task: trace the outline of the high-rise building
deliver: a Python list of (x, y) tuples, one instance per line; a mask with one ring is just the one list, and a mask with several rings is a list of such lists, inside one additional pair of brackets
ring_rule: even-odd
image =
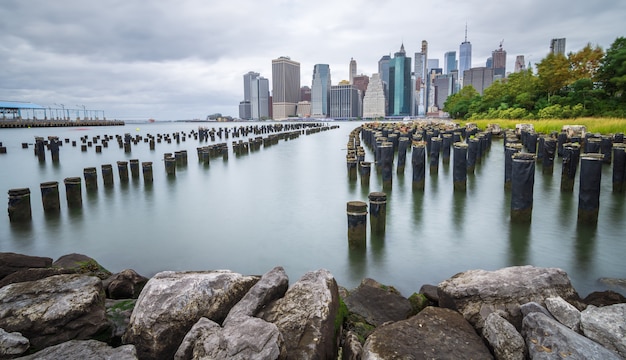
[(305, 85), (300, 88), (300, 101), (311, 101), (311, 89), (310, 87)]
[(367, 89), (367, 91), (363, 99), (363, 118), (375, 118), (384, 117), (386, 112), (386, 98), (383, 83), (378, 73), (374, 73), (370, 79)]
[(503, 49), (501, 41), (499, 48), (492, 52), (492, 57), (493, 61), (492, 66), (494, 70), (494, 76), (499, 76), (503, 78), (506, 76), (506, 51)]
[(353, 79), (355, 75), (356, 77), (357, 71), (357, 66), (356, 59), (355, 61), (352, 57), (349, 64), (349, 80), (350, 84), (353, 84)]
[(477, 67), (465, 71), (463, 79), (463, 86), (472, 85), (477, 91), (481, 96), (483, 93), (483, 91), (493, 83), (494, 76), (493, 71), (495, 70), (491, 68), (481, 67)]
[(262, 120), (270, 118), (270, 107), (269, 84), (269, 80), (260, 76), (252, 81), (251, 92), (251, 118), (254, 120)]
[(566, 38), (555, 38), (550, 40), (550, 52), (554, 54), (565, 54), (566, 40)]
[(367, 75), (360, 74), (362, 75), (357, 75), (353, 76), (352, 83), (361, 93), (361, 96), (364, 97), (366, 93), (370, 79)]
[(292, 60), (288, 57), (282, 56), (272, 61), (272, 93), (273, 101), (272, 108), (273, 118), (277, 120), (282, 120), (292, 116), (297, 116), (297, 105), (300, 100), (300, 63)]
[(400, 50), (394, 54), (394, 58), (391, 60), (389, 68), (389, 78), (390, 82), (389, 87), (389, 108), (388, 112), (390, 115), (397, 116), (410, 115), (411, 113), (412, 86), (411, 75), (411, 58), (406, 56), (404, 46), (402, 43)]
[(444, 54), (444, 73), (449, 75), (452, 71), (457, 69), (456, 51), (449, 51)]
[(356, 118), (361, 116), (362, 112), (362, 104), (360, 92), (354, 85), (348, 84), (341, 84), (339, 85), (331, 86), (330, 95), (330, 116), (334, 118)]
[(487, 58), (485, 63), (485, 67), (489, 68), (493, 68), (493, 58), (492, 56)]
[(389, 86), (389, 66), (391, 59), (392, 58), (388, 55), (383, 55), (385, 56), (382, 56), (378, 63), (378, 72), (383, 82), (384, 87), (387, 94), (388, 94)]
[(316, 117), (327, 117), (329, 114), (330, 107), (329, 99), (330, 101), (331, 76), (330, 69), (328, 64), (316, 64), (314, 67), (311, 91), (311, 116)]
[(444, 104), (448, 97), (456, 92), (456, 85), (458, 78), (458, 70), (454, 70), (447, 74), (436, 75), (433, 82), (434, 86), (434, 105), (438, 111), (444, 108)]
[(427, 93), (428, 98), (427, 105), (428, 103), (427, 113), (433, 113), (438, 111), (436, 103), (436, 98), (435, 79), (439, 76), (443, 75), (443, 69), (439, 68), (429, 68), (428, 79), (427, 84), (428, 82)]
[(525, 59), (524, 55), (517, 55), (516, 58), (514, 70), (514, 72), (520, 72), (524, 70), (526, 70)]
[(244, 101), (246, 100), (239, 102), (239, 118), (245, 120), (247, 120), (251, 119), (251, 106), (250, 101)]
[(414, 74), (414, 81), (415, 85), (413, 88), (414, 92), (413, 99), (414, 99), (412, 113), (414, 115), (422, 116), (426, 114), (427, 106), (427, 75), (428, 69), (427, 65), (428, 61), (427, 55), (428, 49), (428, 44), (426, 40), (422, 40), (421, 52), (415, 53)]
[(465, 33), (465, 40), (461, 43), (459, 53), (459, 65), (458, 67), (460, 80), (462, 80), (464, 76), (464, 71), (471, 69), (472, 59), (472, 47), (471, 43), (467, 39), (467, 26), (466, 24)]
[(252, 82), (261, 75), (260, 74), (252, 71), (250, 71), (243, 75), (244, 100), (240, 102), (239, 109), (239, 118), (246, 120), (252, 119), (251, 100)]

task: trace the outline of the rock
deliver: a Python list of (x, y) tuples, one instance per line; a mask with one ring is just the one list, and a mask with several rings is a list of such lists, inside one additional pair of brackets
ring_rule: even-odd
[(386, 322), (403, 320), (409, 317), (412, 311), (412, 306), (408, 299), (405, 298), (381, 284), (371, 279), (364, 279), (357, 288), (351, 291), (344, 301), (350, 312), (360, 316), (371, 325), (378, 326)]
[(497, 360), (524, 360), (526, 357), (526, 345), (523, 338), (515, 328), (513, 325), (496, 313), (492, 313), (487, 317), (483, 331), (483, 335), (493, 350)]
[(258, 318), (247, 316), (241, 316), (231, 319), (222, 329), (217, 323), (205, 318), (201, 318), (186, 335), (173, 359), (180, 360), (203, 359), (246, 359), (255, 360), (286, 358), (282, 335), (275, 325)]
[(524, 317), (530, 313), (535, 312), (539, 312), (544, 314), (550, 318), (554, 319), (553, 315), (543, 306), (535, 302), (530, 302), (520, 305), (520, 309)]
[(432, 307), (428, 307), (409, 319), (387, 324), (379, 327), (369, 336), (363, 347), (362, 360), (392, 359), (494, 359), (484, 343), (469, 323), (457, 312), (449, 309)]
[(103, 283), (107, 296), (112, 299), (128, 299), (132, 298), (136, 299), (147, 282), (148, 278), (142, 276), (131, 269), (126, 269), (119, 273), (112, 275), (106, 280)]
[(188, 272), (179, 272), (167, 271), (158, 273), (147, 282), (137, 301), (131, 317), (129, 326), (122, 340), (125, 343), (135, 344), (139, 358), (171, 358), (178, 348), (185, 335), (201, 317), (206, 317), (218, 323), (222, 322), (230, 310), (258, 280), (258, 277), (241, 275), (227, 270), (218, 270), (214, 271)]
[(626, 358), (626, 304), (616, 304), (603, 307), (588, 306), (581, 314), (581, 328), (585, 336), (601, 344), (607, 348), (618, 353), (621, 357)]
[(34, 354), (28, 356), (17, 358), (20, 360), (47, 360), (70, 359), (110, 360), (136, 360), (137, 357), (134, 345), (127, 345), (114, 348), (103, 342), (95, 340), (72, 340), (42, 350)]
[(121, 344), (121, 339), (127, 330), (132, 312), (136, 303), (136, 299), (126, 299), (120, 300), (106, 299), (105, 305), (106, 311), (106, 315), (110, 322), (112, 327), (112, 336), (111, 345), (115, 346)]
[(0, 252), (0, 279), (14, 272), (31, 268), (44, 268), (52, 266), (52, 259), (47, 257), (30, 256), (8, 252)]
[(4, 329), (0, 328), (0, 359), (11, 358), (22, 354), (28, 350), (30, 346), (29, 340), (23, 336), (19, 332), (15, 332), (7, 333)]
[(594, 292), (588, 295), (583, 301), (585, 304), (597, 306), (603, 306), (616, 304), (621, 303), (626, 303), (626, 298), (619, 293), (609, 290), (605, 291), (599, 292)]
[(48, 277), (40, 280), (10, 284), (0, 289), (0, 327), (10, 332), (17, 331), (29, 339), (32, 347), (41, 348), (57, 344), (74, 339), (85, 339), (98, 335), (105, 334), (110, 327), (105, 315), (104, 298), (104, 293), (101, 280), (97, 278), (78, 274), (68, 274)]
[(597, 280), (603, 284), (615, 290), (622, 291), (626, 291), (626, 279), (612, 278), (601, 278)]
[[(559, 296), (571, 304), (579, 304), (579, 298), (567, 275), (563, 270), (555, 268), (542, 268), (530, 266), (514, 266), (493, 271), (477, 270), (471, 270), (457, 274), (451, 278), (444, 281), (438, 285), (439, 301), (439, 306), (457, 310), (479, 331), (481, 331), (485, 320), (491, 312), (500, 311), (502, 316), (514, 325), (517, 329), (521, 328), (522, 315), (520, 309), (521, 304), (533, 301), (543, 305), (546, 298)], [(576, 307), (583, 308), (582, 303)]]
[(360, 360), (362, 352), (362, 345), (359, 340), (357, 335), (353, 331), (348, 331), (345, 337), (344, 342), (342, 348), (342, 360)]
[(288, 277), (282, 267), (276, 267), (264, 274), (261, 278), (246, 294), (230, 311), (224, 323), (225, 325), (231, 320), (239, 317), (256, 316), (259, 310), (266, 306), (272, 301), (281, 298), (287, 290), (289, 285)]
[(579, 334), (556, 321), (541, 313), (533, 312), (524, 317), (523, 322), (523, 334), (528, 347), (529, 357), (534, 360), (549, 359), (599, 359), (608, 360), (613, 359), (617, 360), (621, 358), (615, 353), (605, 348), (599, 344)]
[(546, 307), (550, 313), (554, 316), (554, 318), (562, 324), (575, 331), (579, 333), (580, 327), (580, 320), (581, 314), (579, 310), (572, 305), (568, 303), (560, 297), (552, 297), (545, 299)]
[(51, 276), (56, 275), (76, 273), (74, 270), (69, 269), (47, 268), (30, 268), (28, 269), (20, 270), (12, 273), (3, 278), (0, 282), (0, 288), (1, 288), (9, 284), (22, 282), (39, 280)]
[(428, 306), (434, 305), (432, 303), (425, 295), (417, 293), (413, 293), (408, 299), (411, 305), (411, 311), (410, 316), (414, 315), (418, 313)]
[(424, 294), (428, 300), (432, 301), (433, 303), (438, 304), (439, 300), (438, 293), (438, 287), (434, 285), (425, 284), (420, 288), (419, 292), (420, 294)]
[(55, 267), (65, 269), (72, 269), (79, 273), (92, 275), (104, 280), (111, 276), (110, 272), (99, 264), (96, 260), (88, 256), (81, 254), (72, 253), (72, 254), (63, 255), (51, 265)]
[(286, 293), (284, 297), (275, 301), (259, 312), (259, 317), (276, 325), (282, 334), (289, 358), (298, 359), (326, 359), (335, 358), (337, 354), (336, 333), (342, 324), (335, 324), (338, 313), (339, 304), (338, 289), (335, 279), (328, 270), (322, 269), (305, 273)]

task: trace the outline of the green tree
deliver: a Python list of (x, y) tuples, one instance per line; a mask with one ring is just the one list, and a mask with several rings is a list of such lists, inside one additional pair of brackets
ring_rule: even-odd
[(448, 97), (444, 104), (444, 111), (448, 113), (451, 117), (456, 119), (461, 118), (465, 118), (469, 111), (469, 108), (473, 101), (475, 101), (480, 98), (480, 96), (473, 86), (469, 85), (463, 87), (459, 92)]
[(571, 79), (570, 64), (567, 58), (562, 54), (558, 54), (550, 53), (547, 57), (541, 60), (537, 65), (538, 82), (541, 90), (548, 94), (548, 101), (550, 104), (550, 97), (563, 89), (567, 85), (568, 85)]
[(613, 43), (609, 49), (607, 50), (599, 70), (597, 78), (600, 82), (602, 87), (609, 96), (616, 97), (621, 97), (625, 103), (626, 102), (625, 98), (626, 82), (626, 38), (622, 37), (618, 37)]
[(570, 63), (571, 73), (571, 81), (574, 82), (583, 79), (594, 79), (601, 65), (604, 54), (603, 50), (597, 45), (594, 49), (589, 42), (584, 48), (577, 52), (568, 54), (568, 59)]

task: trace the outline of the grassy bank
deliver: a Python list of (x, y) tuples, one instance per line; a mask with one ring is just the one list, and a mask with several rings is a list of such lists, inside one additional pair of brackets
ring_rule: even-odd
[[(476, 123), (479, 128), (484, 130), (490, 124), (499, 124), (502, 129), (514, 129), (516, 124), (525, 123), (533, 124), (536, 132), (543, 133), (549, 133), (553, 131), (561, 132), (563, 125), (585, 125), (588, 132), (605, 134), (626, 133), (626, 119), (618, 118), (580, 118), (576, 119), (561, 119), (539, 120), (522, 120), (500, 119), (478, 120), (469, 122)], [(468, 121), (456, 121), (463, 127)]]

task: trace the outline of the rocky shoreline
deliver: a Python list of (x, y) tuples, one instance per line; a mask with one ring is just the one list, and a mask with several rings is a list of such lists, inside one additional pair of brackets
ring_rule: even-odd
[(391, 286), (365, 278), (355, 290), (339, 287), (330, 271), (323, 269), (308, 272), (291, 284), (282, 266), (278, 266), (261, 275), (243, 275), (227, 270), (178, 272), (163, 271), (148, 279), (129, 269), (113, 275), (86, 255), (70, 254), (57, 259), (0, 252), (0, 359), (289, 359), (626, 359), (626, 297), (611, 291), (593, 293), (581, 300), (563, 269), (526, 266), (509, 267), (494, 271), (472, 270), (457, 274), (437, 285), (426, 285), (406, 299)]

